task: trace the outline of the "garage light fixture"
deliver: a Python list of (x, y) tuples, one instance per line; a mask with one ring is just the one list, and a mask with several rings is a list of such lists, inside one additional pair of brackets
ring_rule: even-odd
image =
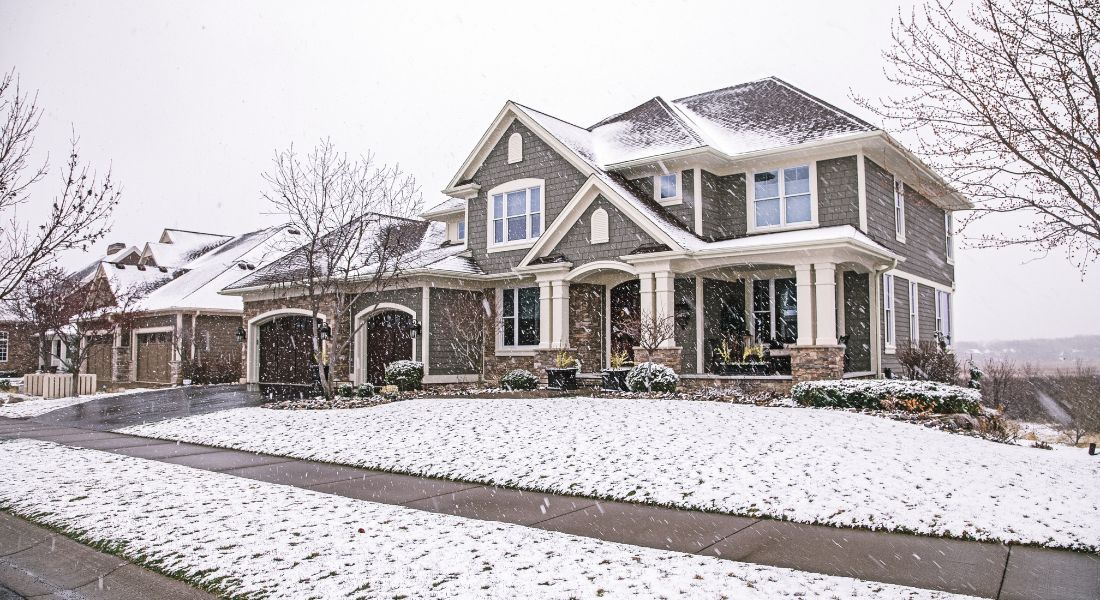
[(238, 343), (244, 343), (246, 339), (246, 332), (243, 326), (239, 326), (236, 332), (235, 336)]
[(331, 328), (327, 323), (321, 323), (318, 329), (319, 338), (322, 340), (331, 340), (332, 333)]

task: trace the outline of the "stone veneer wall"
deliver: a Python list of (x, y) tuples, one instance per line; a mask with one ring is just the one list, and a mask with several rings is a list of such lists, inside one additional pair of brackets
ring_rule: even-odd
[(582, 373), (598, 373), (603, 368), (604, 356), (604, 286), (592, 284), (571, 284), (569, 291), (569, 320), (570, 328), (569, 341), (571, 349), (570, 353), (580, 360)]
[(678, 374), (681, 374), (683, 369), (682, 352), (682, 348), (677, 348), (657, 349), (651, 353), (640, 347), (634, 347), (635, 363), (648, 362), (653, 362), (661, 364), (671, 368)]
[(819, 380), (842, 379), (844, 371), (844, 345), (834, 346), (794, 346), (791, 350), (792, 374), (792, 383), (798, 383), (804, 381)]

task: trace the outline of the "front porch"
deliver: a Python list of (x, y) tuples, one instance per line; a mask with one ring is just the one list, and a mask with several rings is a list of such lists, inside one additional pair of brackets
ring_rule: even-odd
[[(893, 264), (876, 255), (845, 246), (774, 252), (732, 253), (685, 257), (661, 253), (627, 256), (615, 261), (596, 261), (577, 266), (561, 262), (526, 267), (538, 284), (540, 304), (539, 343), (533, 355), (536, 369), (551, 364), (555, 355), (563, 350), (579, 359), (582, 379), (591, 380), (610, 365), (614, 354), (625, 354), (630, 362), (655, 361), (673, 367), (685, 386), (736, 385), (747, 380), (764, 388), (782, 390), (799, 381), (877, 375), (880, 353), (876, 275)], [(665, 323), (668, 334), (648, 338)]]

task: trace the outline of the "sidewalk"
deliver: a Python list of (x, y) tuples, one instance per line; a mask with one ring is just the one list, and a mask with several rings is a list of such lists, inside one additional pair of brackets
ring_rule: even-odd
[(611, 541), (807, 571), (1006, 600), (1071, 600), (1100, 598), (1100, 557), (1081, 553), (802, 524), (704, 513), (541, 493), (375, 471), (76, 428), (42, 425), (25, 421), (0, 419), (0, 438), (25, 437), (172, 463), (354, 498), (479, 519), (501, 521)]
[(69, 600), (127, 599), (170, 600), (206, 600), (214, 597), (183, 583), (145, 569), (117, 557), (102, 553), (63, 536), (6, 513), (0, 511), (0, 600), (19, 600), (25, 598), (55, 598)]

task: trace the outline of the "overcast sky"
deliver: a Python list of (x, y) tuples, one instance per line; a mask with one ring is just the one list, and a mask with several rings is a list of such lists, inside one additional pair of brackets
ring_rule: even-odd
[[(508, 98), (585, 126), (658, 95), (672, 99), (774, 74), (875, 123), (848, 99), (850, 90), (873, 96), (889, 93), (880, 57), (899, 6), (889, 2), (656, 2), (650, 3), (556, 2), (528, 10), (513, 3), (447, 2), (433, 8), (414, 3), (233, 2), (80, 2), (3, 0), (0, 4), (0, 69), (16, 69), (25, 87), (37, 90), (45, 112), (36, 147), (56, 168), (64, 158), (71, 127), (80, 135), (83, 155), (101, 169), (111, 165), (125, 192), (110, 239), (134, 244), (154, 239), (165, 226), (235, 234), (273, 223), (261, 198), (262, 177), (275, 151), (292, 143), (306, 148), (327, 135), (351, 155), (373, 150), (384, 162), (399, 163), (419, 179), (428, 205), (440, 199), (440, 192)], [(1003, 339), (1100, 333), (1100, 273), (1095, 269), (1084, 279), (1059, 253), (1043, 258), (1021, 250), (981, 251), (961, 248), (957, 257), (957, 335), (962, 339)], [(54, 174), (34, 192), (44, 206), (59, 187)], [(984, 225), (990, 229), (1017, 225), (1008, 221)]]

